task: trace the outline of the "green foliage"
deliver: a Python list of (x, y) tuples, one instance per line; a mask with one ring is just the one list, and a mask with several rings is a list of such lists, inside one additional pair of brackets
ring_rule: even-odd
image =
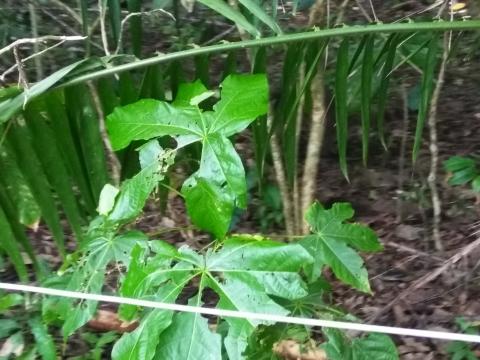
[[(447, 348), (447, 353), (449, 353), (451, 357), (449, 358), (452, 360), (475, 360), (479, 357), (474, 353), (471, 345), (467, 343), (458, 341), (453, 341)], [(462, 332), (467, 334), (476, 335), (480, 334), (480, 324), (477, 322), (470, 322), (461, 317), (454, 319), (458, 327)]]
[(380, 334), (373, 333), (361, 338), (356, 338), (351, 340), (344, 334), (340, 331), (335, 329), (324, 329), (324, 333), (328, 341), (320, 346), (326, 351), (329, 360), (366, 360), (370, 359), (389, 360), (398, 360), (399, 358), (398, 353), (393, 342), (388, 336)]
[[(118, 284), (121, 296), (175, 303), (187, 294), (189, 305), (200, 306), (214, 294), (217, 308), (261, 313), (351, 319), (348, 315), (329, 305), (327, 298), (331, 286), (320, 276), (324, 267), (329, 265), (340, 280), (366, 292), (370, 291), (367, 274), (360, 257), (354, 249), (362, 251), (378, 251), (382, 247), (373, 231), (362, 225), (348, 222), (353, 216), (353, 210), (348, 203), (336, 203), (328, 211), (316, 202), (306, 216), (313, 233), (296, 243), (285, 243), (254, 235), (226, 235), (233, 211), (219, 215), (219, 204), (246, 207), (246, 187), (243, 166), (228, 137), (242, 130), (265, 111), (267, 91), (264, 75), (249, 76), (229, 76), (222, 84), (221, 98), (210, 110), (200, 109), (199, 104), (214, 95), (198, 82), (181, 86), (173, 103), (145, 100), (116, 109), (108, 118), (108, 127), (115, 149), (126, 147), (132, 140), (150, 140), (138, 147), (140, 171), (117, 188), (107, 184), (101, 192), (98, 209), (100, 214), (90, 225), (83, 244), (70, 258), (52, 285), (83, 292), (100, 293), (105, 282), (105, 274), (110, 264), (120, 269)], [(222, 318), (217, 332), (211, 328), (207, 319), (199, 314), (185, 313), (175, 314), (171, 311), (144, 309), (122, 304), (117, 313), (124, 320), (139, 319), (139, 326), (132, 332), (123, 334), (113, 346), (112, 359), (221, 359), (266, 358), (271, 355), (273, 342), (294, 334), (305, 343), (311, 336), (309, 329), (248, 319)], [(125, 226), (139, 216), (147, 200), (174, 162), (175, 155), (186, 146), (198, 141), (203, 144), (199, 169), (185, 181), (193, 183), (192, 187), (183, 193), (193, 222), (199, 227), (213, 232), (219, 239), (214, 245), (198, 251), (188, 246), (177, 248), (163, 241), (150, 239), (139, 231), (126, 230)], [(94, 301), (73, 301), (69, 299), (50, 299), (44, 303), (44, 317), (63, 323), (62, 332), (66, 339), (95, 316), (97, 305)], [(352, 347), (355, 354), (370, 354), (387, 349), (389, 343), (383, 338), (352, 339)], [(157, 139), (167, 135), (177, 140), (175, 149), (163, 149)], [(189, 204), (193, 192), (201, 192), (213, 188), (206, 197)], [(224, 222), (219, 229), (218, 219)], [(254, 86), (256, 91), (246, 91)], [(276, 330), (267, 333), (266, 328)]]
[(49, 328), (41, 317), (38, 298), (28, 298), (18, 294), (6, 294), (2, 293), (0, 296), (0, 341), (4, 341), (10, 345), (2, 347), (2, 358), (8, 359), (12, 355), (19, 359), (24, 358), (28, 359), (39, 358), (43, 360), (53, 360), (57, 359), (57, 349), (53, 337), (49, 331)]
[(338, 279), (362, 291), (370, 293), (370, 286), (368, 280), (368, 275), (361, 258), (354, 249), (361, 251), (380, 251), (382, 247), (375, 233), (369, 228), (359, 224), (345, 222), (353, 217), (354, 212), (349, 203), (335, 203), (329, 211), (325, 209), (318, 203), (314, 203), (307, 212), (306, 220), (310, 226), (312, 233), (300, 241), (301, 245), (310, 253), (315, 260), (314, 266), (310, 267), (307, 272), (310, 279), (314, 280), (318, 278), (324, 266), (329, 266)]
[(451, 175), (448, 181), (450, 185), (465, 185), (470, 183), (473, 191), (480, 193), (480, 171), (478, 167), (478, 162), (475, 158), (469, 157), (456, 156), (452, 156), (444, 162), (444, 167)]
[(173, 103), (151, 100), (142, 100), (136, 103), (118, 108), (108, 117), (107, 124), (113, 148), (117, 150), (122, 149), (135, 140), (145, 140), (157, 137), (168, 136), (173, 137), (177, 143), (176, 151), (188, 145), (197, 142), (203, 144), (199, 170), (186, 180), (182, 188), (188, 212), (195, 225), (214, 234), (218, 238), (223, 238), (229, 227), (231, 218), (235, 207), (246, 208), (246, 185), (243, 165), (228, 137), (243, 130), (258, 116), (262, 115), (267, 111), (268, 91), (265, 77), (260, 75), (238, 76), (231, 75), (224, 80), (221, 87), (221, 98), (213, 107), (212, 111), (201, 111), (199, 104), (214, 94), (206, 89), (200, 82), (181, 85)]

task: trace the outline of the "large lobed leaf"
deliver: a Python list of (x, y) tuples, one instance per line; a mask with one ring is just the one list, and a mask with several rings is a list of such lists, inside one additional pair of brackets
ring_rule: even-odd
[(309, 275), (312, 280), (318, 277), (323, 267), (328, 264), (338, 279), (364, 292), (370, 292), (370, 287), (368, 279), (368, 274), (361, 258), (354, 249), (361, 251), (380, 251), (382, 247), (374, 231), (367, 227), (359, 224), (345, 222), (353, 217), (354, 212), (349, 203), (335, 203), (330, 210), (325, 209), (318, 203), (314, 203), (309, 209), (306, 215), (306, 220), (310, 225), (312, 233), (301, 240), (300, 244), (310, 253), (315, 260), (314, 266), (309, 269)]
[[(199, 278), (197, 295), (190, 299), (190, 305), (201, 306), (201, 299), (205, 288), (209, 288), (218, 294), (220, 299), (217, 306), (226, 309), (281, 314), (285, 315), (290, 312), (271, 299), (269, 294), (279, 298), (290, 299), (301, 298), (307, 294), (306, 287), (299, 274), (303, 266), (312, 262), (311, 256), (298, 244), (284, 244), (261, 238), (246, 235), (227, 239), (221, 249), (200, 256), (187, 247), (183, 247), (178, 250), (163, 242), (154, 242), (154, 257), (145, 258), (145, 253), (137, 248), (132, 253), (131, 266), (122, 287), (122, 295), (173, 302), (184, 286), (194, 278)], [(209, 330), (206, 319), (197, 314), (180, 314), (172, 316), (170, 312), (159, 313), (155, 310), (144, 314), (139, 326), (133, 333), (124, 335), (117, 344), (112, 355), (114, 359), (151, 359), (155, 353), (155, 359), (204, 359), (219, 359), (221, 350), (220, 336)], [(227, 319), (228, 333), (223, 343), (230, 359), (242, 359), (248, 338), (258, 325), (265, 322), (243, 319)], [(136, 309), (123, 308), (120, 313), (130, 318)], [(139, 340), (135, 345), (135, 351), (127, 344), (133, 344), (134, 338)]]
[(122, 149), (135, 140), (147, 140), (158, 137), (167, 136), (173, 137), (177, 142), (177, 149), (195, 142), (202, 142), (202, 151), (199, 169), (191, 177), (186, 180), (182, 188), (188, 212), (194, 224), (212, 233), (218, 238), (223, 238), (228, 230), (235, 207), (246, 208), (246, 190), (245, 173), (241, 160), (228, 137), (242, 131), (257, 117), (266, 113), (268, 106), (268, 88), (265, 75), (231, 75), (221, 83), (221, 98), (214, 106), (212, 111), (202, 111), (199, 107), (200, 103), (215, 94), (207, 89), (198, 81), (191, 84), (180, 85), (175, 101), (171, 104), (155, 100), (143, 100), (127, 106), (118, 108), (107, 118), (107, 125), (113, 147), (117, 150)]

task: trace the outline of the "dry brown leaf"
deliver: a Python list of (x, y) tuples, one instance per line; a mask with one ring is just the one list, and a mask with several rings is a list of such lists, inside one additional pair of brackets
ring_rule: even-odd
[(127, 332), (131, 332), (136, 329), (138, 325), (138, 321), (134, 321), (126, 322), (119, 319), (118, 315), (114, 312), (106, 310), (98, 310), (96, 315), (93, 319), (88, 322), (88, 326), (93, 329), (99, 331), (103, 332), (114, 331), (121, 333)]
[(311, 348), (303, 349), (296, 341), (292, 340), (282, 340), (274, 345), (273, 351), (278, 355), (281, 356), (286, 360), (327, 360), (326, 354), (324, 350), (316, 348)]

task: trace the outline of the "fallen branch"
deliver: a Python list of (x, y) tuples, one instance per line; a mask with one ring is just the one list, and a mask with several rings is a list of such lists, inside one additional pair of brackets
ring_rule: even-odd
[(448, 270), (450, 266), (456, 263), (466, 256), (475, 249), (480, 246), (480, 238), (479, 238), (464, 247), (454, 255), (445, 261), (442, 265), (432, 272), (425, 275), (418, 279), (413, 283), (409, 287), (403, 291), (393, 300), (377, 312), (373, 317), (369, 319), (368, 323), (371, 323), (375, 321), (383, 314), (391, 309), (395, 305), (400, 301), (404, 299), (413, 292), (418, 289), (433, 281), (444, 272)]

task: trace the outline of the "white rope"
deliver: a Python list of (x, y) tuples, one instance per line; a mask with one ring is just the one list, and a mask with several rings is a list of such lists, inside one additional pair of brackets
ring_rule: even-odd
[(36, 293), (55, 296), (104, 302), (124, 304), (166, 310), (185, 312), (224, 317), (228, 317), (285, 323), (350, 330), (381, 333), (396, 335), (429, 338), (454, 341), (453, 340), (476, 343), (480, 343), (480, 336), (464, 334), (436, 331), (402, 328), (336, 321), (295, 317), (270, 314), (262, 314), (258, 313), (192, 306), (159, 302), (114, 296), (85, 293), (48, 288), (24, 285), (5, 283), (0, 283), (0, 289)]

